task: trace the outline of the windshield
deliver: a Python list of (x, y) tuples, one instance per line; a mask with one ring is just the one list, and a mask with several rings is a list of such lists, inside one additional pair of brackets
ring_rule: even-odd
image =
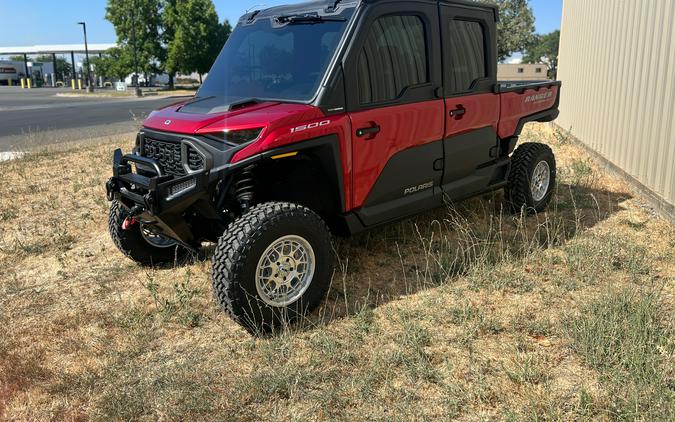
[(288, 23), (281, 25), (273, 18), (262, 18), (251, 24), (241, 24), (235, 29), (215, 62), (204, 83), (197, 93), (198, 97), (216, 97), (232, 101), (249, 98), (300, 101), (308, 101), (314, 97), (354, 9), (347, 9), (340, 15), (324, 19), (281, 19)]

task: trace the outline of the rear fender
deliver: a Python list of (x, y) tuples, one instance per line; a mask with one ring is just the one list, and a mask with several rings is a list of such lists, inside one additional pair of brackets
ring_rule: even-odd
[(558, 109), (559, 105), (561, 83), (557, 81), (546, 84), (542, 84), (534, 88), (516, 88), (500, 93), (501, 110), (499, 123), (498, 134), (501, 139), (506, 139), (519, 136), (525, 124), (529, 122), (546, 122), (555, 120), (559, 113)]

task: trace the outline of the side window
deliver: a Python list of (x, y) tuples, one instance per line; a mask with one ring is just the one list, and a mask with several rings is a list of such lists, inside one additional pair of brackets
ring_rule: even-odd
[(485, 34), (482, 25), (478, 22), (462, 20), (451, 20), (449, 30), (449, 43), (444, 47), (447, 52), (450, 60), (448, 72), (448, 88), (451, 93), (460, 93), (469, 91), (472, 85), (477, 79), (481, 79), (487, 77), (486, 61), (485, 54)]
[(407, 87), (422, 84), (429, 82), (427, 49), (424, 23), (418, 16), (389, 16), (377, 19), (372, 25), (358, 60), (358, 83), (360, 104), (369, 104), (393, 100), (399, 97)]

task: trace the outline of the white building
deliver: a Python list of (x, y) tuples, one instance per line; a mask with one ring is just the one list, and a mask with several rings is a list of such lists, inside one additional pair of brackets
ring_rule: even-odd
[(609, 165), (632, 181), (636, 188), (647, 195), (662, 213), (675, 219), (675, 70), (675, 0), (629, 1), (601, 0), (586, 1), (564, 0), (558, 77), (563, 83), (558, 124), (571, 131), (574, 136), (606, 160)]
[(522, 63), (518, 64), (512, 64), (498, 64), (498, 80), (503, 81), (533, 81), (548, 80), (548, 66), (544, 64), (526, 64)]

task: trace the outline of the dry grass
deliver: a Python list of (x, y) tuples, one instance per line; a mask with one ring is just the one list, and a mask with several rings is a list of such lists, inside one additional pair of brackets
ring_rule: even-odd
[(338, 243), (339, 263), (325, 305), (302, 324), (272, 338), (252, 338), (220, 312), (211, 296), (208, 260), (177, 268), (142, 269), (120, 255), (107, 237), (104, 187), (114, 142), (128, 146), (132, 137), (98, 146), (30, 154), (0, 167), (0, 417), (23, 420), (259, 420), (416, 420), (669, 419), (675, 411), (675, 228), (642, 208), (622, 183), (607, 176), (577, 147), (546, 124), (528, 127), (525, 139), (546, 141), (555, 149), (561, 168), (557, 200), (548, 213), (525, 218), (504, 213), (501, 192), (455, 205)]

